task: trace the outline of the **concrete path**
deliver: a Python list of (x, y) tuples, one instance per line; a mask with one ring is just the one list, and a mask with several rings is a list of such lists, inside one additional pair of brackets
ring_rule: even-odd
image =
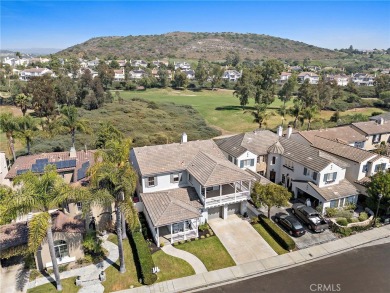
[(8, 267), (0, 268), (1, 272), (0, 277), (0, 292), (9, 293), (19, 293), (27, 291), (27, 285), (29, 278), (29, 270), (24, 269), (24, 263), (19, 263), (21, 264), (16, 264)]
[(209, 225), (218, 237), (233, 259), (236, 263), (238, 265), (275, 256), (278, 255), (248, 222), (241, 219), (236, 215), (231, 215), (226, 219), (214, 219), (209, 221)]
[[(106, 240), (109, 235), (104, 235), (103, 240), (102, 247), (108, 251), (108, 255), (106, 259), (96, 265), (94, 264), (76, 269), (67, 271), (60, 273), (61, 280), (72, 277), (81, 276), (82, 286), (79, 292), (84, 293), (100, 293), (104, 292), (104, 287), (100, 283), (100, 281), (98, 277), (100, 272), (105, 270), (119, 259), (118, 246)], [(28, 283), (28, 289), (36, 287), (44, 284), (49, 283), (54, 281), (54, 273), (47, 278), (39, 278), (35, 280)]]
[(390, 225), (385, 226), (360, 233), (347, 237), (319, 245), (289, 253), (247, 263), (227, 268), (167, 281), (160, 282), (149, 286), (145, 286), (119, 291), (117, 292), (126, 293), (153, 293), (158, 292), (162, 293), (181, 292), (194, 292), (210, 288), (214, 288), (222, 285), (245, 280), (251, 278), (283, 270), (289, 268), (305, 264), (322, 259), (351, 250), (356, 248), (384, 243), (390, 243)]
[(196, 274), (199, 274), (207, 272), (207, 270), (204, 264), (194, 255), (186, 251), (174, 248), (172, 245), (165, 245), (162, 249), (166, 254), (182, 259), (189, 263), (193, 268)]

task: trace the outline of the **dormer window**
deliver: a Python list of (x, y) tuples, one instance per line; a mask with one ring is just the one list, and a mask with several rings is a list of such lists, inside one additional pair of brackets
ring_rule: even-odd
[(328, 173), (324, 175), (324, 180), (325, 184), (334, 182), (336, 180), (337, 176), (337, 172), (332, 172), (334, 173)]
[(372, 143), (379, 143), (381, 139), (381, 135), (380, 134), (376, 134), (374, 135), (373, 136)]

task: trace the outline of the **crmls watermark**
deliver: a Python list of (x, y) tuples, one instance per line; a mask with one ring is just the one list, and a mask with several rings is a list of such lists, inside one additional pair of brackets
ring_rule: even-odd
[(310, 291), (313, 292), (340, 292), (341, 290), (341, 285), (339, 284), (311, 284), (310, 287)]

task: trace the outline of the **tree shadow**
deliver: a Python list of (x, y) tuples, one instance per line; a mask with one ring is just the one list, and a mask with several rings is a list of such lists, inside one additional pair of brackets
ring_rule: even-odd
[(232, 105), (227, 105), (229, 106), (216, 107), (215, 110), (220, 111), (230, 111), (247, 110), (254, 110), (254, 107), (250, 106), (246, 106)]
[(17, 291), (23, 291), (24, 287), (25, 287), (29, 280), (29, 269), (26, 269), (23, 264), (18, 270), (16, 276), (16, 287)]

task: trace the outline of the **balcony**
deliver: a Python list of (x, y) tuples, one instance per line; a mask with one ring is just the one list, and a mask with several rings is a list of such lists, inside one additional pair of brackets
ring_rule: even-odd
[(235, 189), (234, 185), (227, 184), (229, 185), (223, 185), (219, 187), (223, 190), (219, 190), (207, 191), (205, 197), (203, 197), (205, 208), (210, 208), (232, 203), (244, 201), (249, 199), (250, 195), (249, 188), (243, 184), (241, 186), (237, 185)]

